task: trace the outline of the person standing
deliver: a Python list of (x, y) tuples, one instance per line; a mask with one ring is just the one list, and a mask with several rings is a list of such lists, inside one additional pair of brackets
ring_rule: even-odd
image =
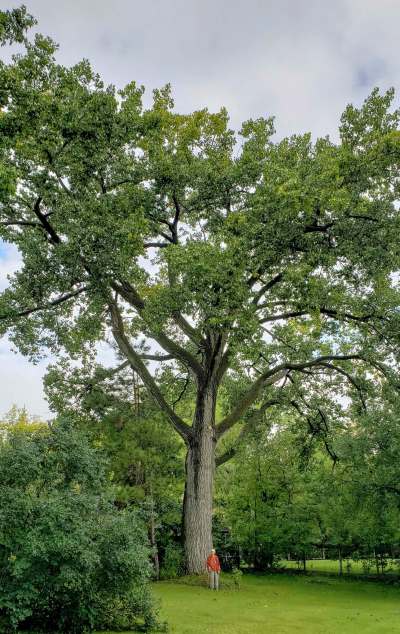
[(209, 574), (209, 585), (210, 589), (219, 590), (219, 577), (221, 570), (219, 559), (215, 549), (213, 548), (210, 554), (207, 559), (206, 566), (207, 564), (207, 570)]

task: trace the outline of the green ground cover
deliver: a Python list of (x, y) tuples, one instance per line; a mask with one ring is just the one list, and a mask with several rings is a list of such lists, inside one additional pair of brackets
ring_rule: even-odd
[(155, 584), (155, 593), (162, 601), (162, 616), (169, 622), (171, 634), (263, 634), (267, 632), (282, 634), (300, 632), (306, 634), (353, 634), (358, 631), (367, 634), (388, 634), (400, 631), (400, 589), (382, 584), (351, 580), (287, 575), (256, 576), (250, 575), (244, 577), (240, 590), (227, 590), (216, 593), (204, 588), (165, 582)]
[(393, 634), (399, 632), (400, 610), (400, 588), (379, 583), (330, 577), (279, 574), (275, 575), (244, 575), (240, 590), (226, 589), (216, 593), (205, 588), (170, 582), (160, 582), (154, 585), (155, 594), (161, 601), (161, 615), (169, 624), (171, 634), (290, 634), (296, 633), (309, 634)]

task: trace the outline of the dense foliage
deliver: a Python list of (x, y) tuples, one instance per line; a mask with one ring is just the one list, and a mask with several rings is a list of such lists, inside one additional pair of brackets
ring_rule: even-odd
[(400, 477), (399, 456), (400, 429), (399, 402), (392, 412), (372, 411), (364, 414), (332, 439), (331, 452), (335, 452), (335, 460), (326, 452), (322, 442), (314, 439), (313, 447), (303, 443), (301, 424), (293, 420), (284, 421), (266, 431), (265, 426), (254, 430), (251, 437), (235, 459), (224, 467), (217, 479), (217, 509), (219, 521), (229, 529), (229, 540), (241, 553), (242, 560), (261, 570), (278, 565), (280, 559), (292, 558), (301, 561), (311, 558), (328, 557), (339, 560), (339, 572), (343, 571), (342, 558), (347, 557), (363, 559), (366, 569), (381, 573), (390, 559), (396, 572), (400, 573)]
[[(107, 457), (107, 474), (115, 489), (116, 502), (120, 508), (131, 507), (138, 510), (147, 527), (153, 564), (153, 574), (156, 579), (160, 576), (171, 576), (171, 557), (181, 551), (181, 525), (182, 499), (184, 487), (184, 447), (178, 436), (171, 433), (163, 415), (155, 405), (131, 368), (125, 367), (118, 372), (105, 370), (98, 365), (93, 373), (93, 366), (91, 362), (81, 367), (69, 367), (61, 364), (64, 370), (61, 376), (58, 366), (51, 366), (45, 380), (45, 387), (51, 408), (75, 420), (86, 430), (95, 446), (100, 446)], [(175, 406), (181, 409), (194, 407), (186, 398)]]
[(132, 629), (136, 624), (148, 628), (156, 624), (147, 581), (150, 573), (145, 532), (136, 514), (131, 511), (118, 511), (113, 503), (105, 478), (104, 466), (84, 435), (65, 422), (29, 433), (11, 425), (0, 445), (0, 631), (9, 632), (21, 628), (50, 632), (80, 633), (99, 627)]

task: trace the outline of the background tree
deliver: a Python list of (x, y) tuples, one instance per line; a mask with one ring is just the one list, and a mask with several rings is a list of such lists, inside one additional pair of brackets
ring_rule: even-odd
[[(65, 360), (57, 366), (50, 367), (45, 380), (45, 384), (50, 406), (59, 413), (74, 419), (89, 435), (94, 446), (101, 447), (108, 459), (107, 468), (108, 476), (115, 488), (116, 502), (120, 508), (133, 507), (138, 510), (147, 524), (155, 577), (159, 578), (160, 568), (164, 563), (166, 549), (171, 548), (174, 541), (180, 546), (181, 536), (181, 510), (184, 476), (183, 462), (184, 446), (177, 435), (171, 433), (163, 414), (148, 395), (147, 391), (129, 365), (125, 363), (117, 373), (97, 366), (92, 359), (81, 367), (71, 366)], [(171, 377), (164, 377), (165, 391), (169, 389), (168, 382)]]
[(13, 431), (13, 433), (19, 432), (22, 433), (35, 433), (41, 430), (48, 429), (48, 423), (45, 422), (38, 417), (30, 415), (26, 407), (19, 408), (14, 404), (7, 413), (2, 417), (2, 421), (0, 421), (0, 432), (4, 438), (6, 437), (8, 432)]
[[(329, 413), (338, 419), (337, 389), (365, 403), (364, 389), (371, 371), (394, 382), (397, 371), (399, 300), (395, 274), (399, 267), (398, 215), (400, 138), (399, 113), (390, 109), (394, 91), (381, 95), (375, 89), (359, 110), (349, 105), (342, 118), (337, 143), (326, 137), (312, 142), (310, 135), (296, 136), (274, 142), (272, 119), (251, 120), (244, 123), (238, 138), (229, 128), (226, 110), (211, 115), (206, 109), (187, 115), (175, 114), (169, 88), (154, 91), (153, 106), (143, 110), (141, 89), (132, 83), (118, 93), (113, 86), (105, 87), (86, 60), (68, 69), (55, 62), (56, 45), (38, 34), (32, 42), (25, 40), (25, 52), (0, 65), (1, 109), (1, 153), (7, 169), (7, 187), (1, 189), (1, 236), (19, 248), (24, 263), (0, 299), (1, 324), (21, 351), (35, 360), (43, 347), (78, 358), (98, 340), (113, 338), (121, 356), (134, 369), (174, 430), (182, 437), (187, 449), (184, 506), (185, 546), (188, 572), (201, 572), (212, 541), (212, 498), (217, 443), (240, 423), (242, 440), (253, 419), (285, 400), (309, 421), (310, 433), (329, 436)], [(167, 365), (171, 374), (186, 375), (196, 399), (192, 417), (178, 415), (158, 379), (157, 364)], [(324, 386), (330, 405), (322, 410), (317, 396)], [(224, 447), (217, 464), (231, 457), (234, 447)], [(2, 13), (2, 24), (10, 24), (10, 14)], [(305, 395), (311, 384), (313, 397), (309, 402)]]
[(239, 547), (245, 562), (262, 569), (275, 564), (280, 559), (295, 558), (299, 561), (327, 555), (331, 559), (339, 560), (338, 573), (345, 573), (344, 560), (350, 558), (362, 560), (366, 571), (384, 572), (388, 558), (392, 560), (398, 552), (399, 540), (400, 500), (397, 484), (399, 476), (398, 459), (399, 418), (398, 401), (396, 397), (383, 410), (376, 401), (371, 411), (354, 413), (350, 425), (343, 425), (330, 440), (329, 453), (325, 449), (326, 437), (314, 437), (310, 446), (310, 434), (303, 435), (305, 421), (301, 418), (296, 419), (290, 411), (276, 419), (270, 412), (267, 419), (253, 428), (231, 462), (221, 467), (216, 480), (216, 503), (220, 524), (229, 531), (229, 541)]

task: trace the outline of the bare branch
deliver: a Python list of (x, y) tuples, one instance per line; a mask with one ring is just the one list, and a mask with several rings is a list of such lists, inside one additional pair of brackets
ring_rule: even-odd
[(187, 374), (184, 384), (183, 388), (175, 401), (173, 402), (172, 407), (175, 410), (176, 405), (178, 404), (184, 395), (189, 384), (190, 378), (189, 374)]

